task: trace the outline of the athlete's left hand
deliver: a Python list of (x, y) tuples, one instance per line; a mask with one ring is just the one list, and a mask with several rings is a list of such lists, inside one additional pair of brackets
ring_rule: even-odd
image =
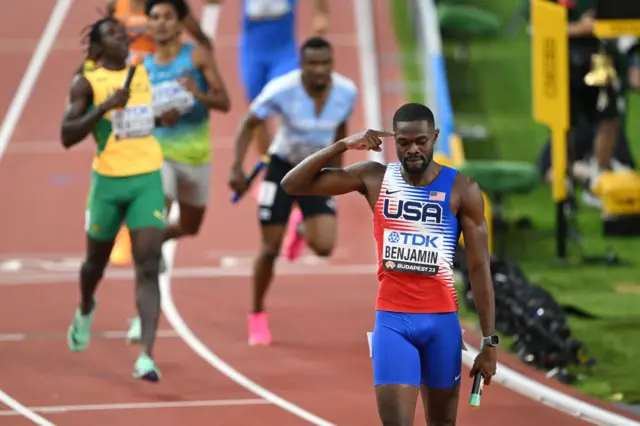
[(497, 354), (497, 349), (494, 347), (485, 346), (475, 359), (469, 377), (472, 378), (479, 372), (483, 375), (485, 385), (489, 385), (493, 376), (496, 374)]
[(178, 80), (179, 82), (184, 88), (195, 96), (199, 96), (197, 95), (201, 92), (200, 91), (195, 80), (192, 75), (187, 73), (182, 77)]
[(175, 109), (171, 109), (167, 111), (166, 111), (159, 116), (159, 121), (162, 126), (167, 127), (171, 127), (175, 125), (177, 123), (180, 118), (180, 113)]

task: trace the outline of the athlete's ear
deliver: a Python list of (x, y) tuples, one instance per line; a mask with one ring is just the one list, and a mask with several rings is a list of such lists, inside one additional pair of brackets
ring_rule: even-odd
[(433, 133), (434, 137), (433, 135), (433, 141), (434, 143), (437, 142), (439, 135), (439, 129), (435, 129)]

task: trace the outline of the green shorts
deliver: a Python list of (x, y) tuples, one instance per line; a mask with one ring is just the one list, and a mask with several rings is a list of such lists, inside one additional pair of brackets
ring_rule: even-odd
[(85, 222), (85, 230), (92, 239), (107, 241), (115, 239), (120, 228), (125, 221), (130, 230), (145, 228), (165, 229), (164, 203), (165, 205), (162, 181), (161, 170), (149, 173), (127, 177), (110, 177), (101, 175), (94, 171), (92, 173), (91, 187), (88, 199)]

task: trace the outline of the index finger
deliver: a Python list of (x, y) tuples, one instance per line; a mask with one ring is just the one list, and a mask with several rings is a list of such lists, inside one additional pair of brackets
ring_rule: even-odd
[(372, 130), (372, 132), (375, 136), (382, 137), (391, 137), (395, 136), (395, 133), (390, 131), (384, 130)]

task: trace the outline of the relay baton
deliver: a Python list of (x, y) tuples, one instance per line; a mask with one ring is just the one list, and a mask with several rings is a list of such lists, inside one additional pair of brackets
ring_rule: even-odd
[(141, 61), (138, 55), (134, 55), (131, 60), (130, 66), (125, 80), (124, 87), (124, 88), (129, 89), (135, 72), (137, 67), (140, 63)]
[[(469, 406), (472, 408), (477, 408), (480, 406), (483, 387), (484, 378), (481, 372), (477, 372), (474, 377), (469, 402)], [(482, 341), (480, 348), (481, 352), (484, 346), (484, 343)]]
[[(264, 168), (268, 165), (270, 160), (269, 156), (265, 155), (260, 158), (260, 160), (256, 164), (251, 174), (247, 178), (245, 182), (247, 186), (250, 186), (252, 182)], [(231, 202), (233, 205), (242, 197), (243, 193), (235, 192), (232, 197)]]

